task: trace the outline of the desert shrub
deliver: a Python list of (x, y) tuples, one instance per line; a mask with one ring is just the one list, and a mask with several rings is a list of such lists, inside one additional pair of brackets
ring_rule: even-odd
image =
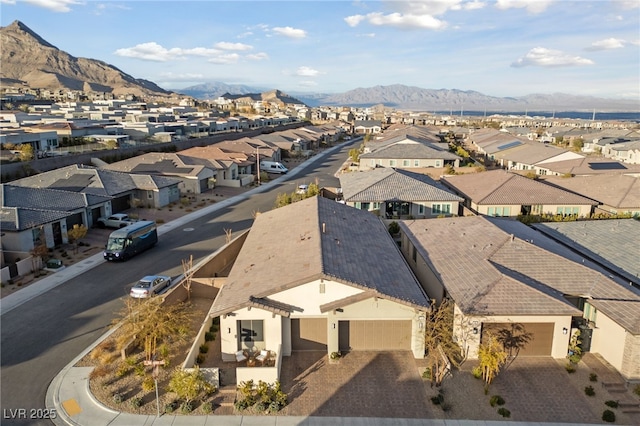
[(597, 382), (597, 379), (598, 377), (596, 373), (590, 373), (589, 378), (590, 381), (593, 382)]
[(105, 352), (100, 356), (99, 361), (101, 365), (107, 365), (112, 363), (117, 359), (118, 355), (115, 353), (109, 352)]
[(491, 406), (494, 407), (497, 405), (501, 406), (505, 404), (505, 400), (500, 396), (498, 395), (494, 395), (490, 398), (490, 402), (489, 400)]
[(269, 405), (266, 401), (261, 401), (263, 400), (259, 401), (254, 405), (255, 410), (260, 413), (261, 412), (265, 412), (267, 409)]
[(481, 379), (482, 377), (482, 370), (480, 366), (476, 366), (478, 367), (473, 368), (472, 373), (473, 377), (477, 379)]
[(165, 405), (165, 412), (168, 413), (173, 413), (176, 407), (176, 403), (177, 402), (173, 401), (166, 404)]
[(145, 392), (150, 392), (154, 390), (155, 388), (155, 381), (152, 376), (149, 376), (145, 377), (142, 383), (142, 390)]
[(639, 396), (640, 396), (640, 384), (638, 384), (634, 387), (633, 392), (633, 393)]
[(205, 333), (205, 341), (211, 341), (215, 340), (215, 336), (216, 336), (215, 332), (212, 332), (210, 331)]
[(199, 352), (202, 354), (206, 354), (208, 352), (209, 348), (207, 344), (201, 344), (199, 348)]
[(400, 228), (399, 225), (396, 221), (392, 221), (388, 226), (388, 231), (391, 235), (395, 235), (399, 233), (400, 232)]
[(115, 393), (112, 395), (112, 399), (115, 404), (119, 404), (122, 403), (123, 399), (122, 395), (119, 393)]
[(130, 399), (130, 404), (132, 408), (139, 408), (142, 404), (142, 402), (140, 398), (136, 397)]
[(501, 416), (505, 418), (509, 418), (511, 413), (510, 412), (509, 410), (503, 407), (502, 407), (497, 410), (497, 411)]
[(105, 377), (110, 371), (109, 367), (104, 365), (99, 365), (92, 370), (89, 375), (89, 379), (91, 380), (99, 378)]
[(234, 406), (237, 411), (241, 411), (246, 409), (251, 405), (249, 399), (243, 398), (245, 399), (239, 399), (235, 401)]
[(430, 368), (426, 368), (422, 375), (422, 378), (425, 379), (430, 380), (432, 376), (431, 374), (431, 370)]
[(118, 367), (116, 371), (116, 377), (120, 377), (119, 378), (126, 376), (131, 370), (131, 367), (125, 363), (121, 363)]
[(612, 400), (607, 400), (606, 402), (605, 400), (605, 405), (612, 408), (618, 408), (620, 402)]
[(192, 412), (194, 407), (192, 402), (185, 402), (181, 404), (180, 408), (182, 413), (184, 414), (188, 414)]
[(146, 372), (145, 370), (145, 366), (143, 364), (139, 364), (134, 367), (134, 372), (136, 376), (141, 377), (145, 376)]
[(569, 363), (565, 365), (565, 367), (566, 371), (571, 374), (576, 372), (576, 368), (570, 363)]
[(202, 410), (204, 414), (211, 414), (214, 410), (213, 403), (209, 401), (202, 404)]
[(438, 395), (431, 397), (431, 402), (435, 405), (442, 405), (444, 402), (444, 396), (442, 392), (439, 392)]
[(584, 388), (584, 391), (587, 396), (593, 396), (595, 395), (595, 391), (593, 387), (594, 386), (588, 386)]
[(603, 421), (611, 423), (615, 422), (616, 417), (614, 412), (610, 410), (605, 410), (602, 415), (602, 419)]
[(131, 356), (125, 359), (126, 364), (132, 367), (133, 367), (137, 364), (137, 360), (135, 357)]
[(199, 364), (197, 365), (204, 363), (205, 359), (205, 355), (201, 353), (197, 355), (196, 360), (196, 364)]

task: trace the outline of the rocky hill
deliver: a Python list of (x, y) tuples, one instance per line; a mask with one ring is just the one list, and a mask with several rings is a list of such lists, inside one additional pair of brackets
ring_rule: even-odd
[(19, 82), (31, 88), (55, 90), (65, 89), (88, 92), (107, 92), (116, 96), (130, 94), (138, 96), (167, 97), (175, 94), (161, 88), (151, 81), (136, 78), (103, 61), (92, 59), (75, 57), (57, 48), (43, 39), (20, 21), (15, 21), (8, 26), (0, 28), (1, 64), (0, 77), (4, 86), (15, 84)]

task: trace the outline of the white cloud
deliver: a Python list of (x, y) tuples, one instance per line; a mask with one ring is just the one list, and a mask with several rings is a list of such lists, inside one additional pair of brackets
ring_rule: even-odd
[(243, 33), (242, 33), (237, 36), (237, 38), (245, 38), (250, 36), (254, 34), (253, 33), (252, 31), (248, 31)]
[(353, 15), (345, 18), (344, 19), (344, 20), (350, 27), (354, 27), (358, 25), (359, 25), (359, 23), (366, 19), (366, 17), (362, 15)]
[(51, 10), (55, 12), (71, 12), (71, 6), (78, 5), (84, 5), (85, 3), (80, 1), (74, 0), (26, 0), (24, 1), (33, 5)]
[(173, 81), (190, 81), (203, 79), (205, 75), (201, 74), (183, 73), (177, 74), (170, 72), (162, 72), (160, 74), (161, 78)]
[(498, 9), (504, 10), (512, 8), (525, 8), (527, 12), (533, 14), (537, 14), (542, 12), (546, 10), (555, 0), (497, 0), (496, 5)]
[(511, 64), (511, 66), (516, 68), (529, 66), (552, 67), (560, 67), (573, 66), (590, 65), (594, 63), (594, 62), (588, 59), (577, 56), (572, 56), (560, 51), (548, 49), (541, 47), (537, 47), (532, 49), (523, 57)]
[(249, 45), (241, 43), (221, 42), (215, 44), (215, 47), (222, 50), (226, 50), (245, 51), (253, 49), (253, 47)]
[(275, 27), (271, 30), (279, 35), (280, 35), (292, 38), (305, 38), (307, 35), (306, 31), (301, 29), (296, 29), (288, 26), (286, 27)]
[(165, 62), (190, 56), (211, 57), (216, 57), (222, 54), (221, 50), (200, 47), (188, 49), (176, 48), (168, 49), (154, 42), (147, 42), (132, 47), (117, 49), (113, 54), (120, 56), (133, 58), (150, 61)]
[(16, 5), (16, 1), (14, 0), (0, 0), (0, 4)]
[(465, 2), (462, 6), (464, 10), (478, 10), (483, 8), (487, 6), (485, 2), (477, 1), (473, 1), (466, 3)]
[(597, 50), (607, 50), (620, 48), (624, 47), (626, 42), (623, 39), (609, 38), (608, 39), (598, 40), (600, 41), (593, 42), (591, 46), (586, 49), (589, 50), (594, 51)]
[[(350, 26), (354, 26), (363, 20), (365, 20), (372, 25), (381, 26), (393, 26), (405, 29), (410, 28), (437, 29), (442, 29), (446, 27), (447, 23), (436, 18), (430, 15), (402, 14), (397, 12), (385, 15), (380, 12), (374, 12), (363, 16), (359, 15), (349, 17), (344, 19)], [(353, 19), (358, 16), (358, 19)]]
[(295, 74), (298, 76), (313, 77), (317, 76), (321, 74), (321, 72), (319, 71), (306, 66), (301, 66), (296, 70)]
[(613, 3), (615, 4), (615, 5), (622, 8), (623, 9), (631, 9), (640, 8), (640, 3), (636, 0), (619, 0)]
[(209, 59), (207, 62), (219, 64), (230, 64), (237, 63), (240, 56), (236, 53), (233, 53), (229, 54), (223, 54), (213, 58)]
[(246, 56), (247, 59), (254, 60), (265, 60), (269, 59), (269, 57), (267, 53), (263, 52), (261, 52), (254, 54), (250, 54)]

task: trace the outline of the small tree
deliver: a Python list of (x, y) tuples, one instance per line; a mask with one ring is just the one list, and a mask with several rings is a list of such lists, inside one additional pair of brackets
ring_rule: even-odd
[(579, 339), (581, 332), (580, 334), (580, 330), (576, 330), (570, 339), (569, 344), (568, 350), (568, 354), (567, 358), (569, 359), (570, 363), (575, 365), (580, 361), (582, 352), (581, 343), (583, 342)]
[(74, 252), (77, 253), (78, 249), (78, 244), (82, 238), (86, 237), (88, 231), (87, 227), (82, 224), (78, 225), (79, 224), (74, 224), (72, 229), (67, 231), (67, 235), (70, 242), (74, 244)]
[(106, 144), (107, 148), (111, 150), (114, 149), (116, 149), (118, 147), (118, 143), (116, 140), (110, 139), (111, 140), (107, 140), (105, 144)]
[(203, 374), (197, 366), (191, 370), (185, 370), (178, 368), (175, 370), (169, 382), (168, 390), (175, 393), (177, 396), (187, 404), (199, 397), (203, 397), (215, 391), (215, 387), (207, 382)]
[(577, 138), (572, 141), (572, 146), (574, 151), (579, 152), (581, 151), (584, 146), (584, 140), (581, 138)]
[(359, 162), (359, 157), (360, 153), (358, 149), (357, 148), (353, 148), (349, 150), (349, 157), (350, 157), (352, 162), (357, 163)]
[(34, 156), (34, 150), (32, 145), (30, 144), (22, 144), (19, 146), (20, 152), (20, 154), (19, 154), (21, 161), (28, 161), (33, 160)]
[(187, 300), (190, 301), (192, 278), (195, 271), (193, 269), (193, 255), (190, 255), (189, 260), (182, 260), (183, 276), (182, 284), (185, 289), (187, 293)]
[(484, 336), (483, 341), (479, 346), (478, 353), (479, 366), (482, 372), (482, 376), (485, 383), (485, 389), (487, 389), (495, 377), (496, 377), (506, 360), (508, 355), (502, 346), (502, 345), (491, 332), (487, 332)]
[(503, 346), (507, 354), (509, 361), (508, 365), (510, 365), (517, 357), (522, 349), (530, 342), (533, 337), (532, 333), (526, 331), (523, 324), (519, 323), (512, 323), (509, 327), (500, 329), (498, 330), (496, 338)]

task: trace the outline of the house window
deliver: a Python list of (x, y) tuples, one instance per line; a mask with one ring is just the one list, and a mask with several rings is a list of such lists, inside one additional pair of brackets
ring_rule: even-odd
[(450, 214), (451, 212), (451, 204), (433, 204), (432, 207), (432, 213), (435, 214)]
[(264, 339), (263, 324), (263, 320), (239, 320), (238, 323), (239, 330), (238, 334), (241, 342), (242, 347), (250, 349), (259, 344), (263, 348)]
[(361, 202), (361, 207), (359, 207), (363, 210), (368, 210), (366, 211), (370, 210), (370, 203), (368, 202), (363, 202), (362, 204)]
[(410, 161), (408, 160), (403, 160), (403, 165), (404, 167), (408, 167), (410, 165)]
[(380, 208), (381, 203), (379, 202), (374, 202), (373, 205), (373, 210), (379, 210)]
[(41, 244), (41, 238), (42, 234), (41, 232), (41, 228), (32, 228), (32, 239), (34, 247), (40, 244)]
[(587, 302), (585, 302), (584, 307), (584, 318), (595, 323), (597, 318), (597, 309), (591, 305)]
[(424, 213), (424, 205), (420, 204), (418, 206), (418, 214), (419, 214), (423, 215)]
[(435, 163), (435, 167), (441, 167), (441, 162), (440, 160), (436, 160)]
[(147, 191), (147, 195), (148, 199), (153, 199), (153, 192), (149, 191), (148, 193)]
[(579, 207), (557, 207), (557, 215), (568, 216), (572, 215), (577, 216), (579, 213)]
[(392, 167), (396, 166), (396, 160), (389, 160), (389, 166)]
[(324, 294), (326, 291), (326, 284), (323, 282), (322, 281), (319, 285), (319, 292), (320, 294)]
[(418, 160), (414, 160), (414, 167), (419, 167), (420, 163), (420, 161)]
[(370, 161), (370, 166), (373, 166), (371, 167), (375, 166), (375, 161), (376, 160), (372, 159)]
[(412, 259), (414, 263), (417, 262), (417, 251), (414, 245), (411, 246), (412, 254), (411, 252)]
[(502, 217), (505, 216), (510, 216), (511, 207), (489, 207), (487, 211), (487, 215), (490, 216)]

